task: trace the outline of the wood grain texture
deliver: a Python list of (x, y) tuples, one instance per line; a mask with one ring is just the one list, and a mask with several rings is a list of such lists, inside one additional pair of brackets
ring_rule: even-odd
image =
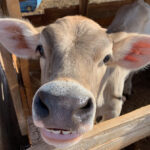
[[(23, 109), (23, 107), (20, 94), (20, 87), (18, 83), (18, 77), (16, 73), (16, 71), (14, 67), (12, 58), (11, 54), (7, 52), (7, 51), (4, 47), (0, 47), (1, 49), (1, 63), (4, 65), (2, 65), (5, 71), (8, 82), (9, 87), (13, 102), (15, 110), (19, 124), (19, 125), (22, 135), (26, 135), (27, 133), (27, 126), (25, 117)], [(17, 0), (2, 0), (4, 1), (0, 1), (0, 5), (2, 8), (2, 12), (3, 12), (2, 16), (7, 16), (17, 18), (21, 18), (20, 8), (19, 5), (19, 1)]]
[(12, 98), (10, 94), (10, 90), (9, 89), (8, 84), (5, 73), (0, 63), (0, 150), (16, 150), (20, 149), (20, 144), (22, 139), (21, 138), (20, 129), (19, 131), (18, 121), (16, 117), (16, 112), (15, 112)]
[(0, 48), (1, 52), (0, 50), (1, 59), (0, 61), (2, 62), (7, 79), (9, 87), (13, 102), (16, 114), (19, 124), (20, 129), (22, 134), (23, 135), (27, 134), (27, 127), (25, 117), (23, 110), (20, 94), (19, 84), (18, 83), (17, 75), (13, 65), (12, 57), (11, 56), (4, 47), (1, 46)]
[[(118, 150), (127, 146), (141, 139), (150, 135), (150, 105), (143, 107), (132, 112), (116, 118), (106, 121), (94, 126), (94, 129), (83, 136), (83, 140), (74, 146), (67, 149), (65, 150), (114, 150)], [(35, 145), (27, 150), (39, 150), (43, 149), (50, 150), (60, 150), (44, 143), (40, 141), (39, 140), (39, 144)]]
[[(22, 100), (24, 105), (23, 105), (24, 110), (26, 113), (27, 114), (31, 115), (32, 100), (33, 94), (32, 89), (32, 85), (30, 80), (29, 69), (29, 61), (27, 60), (17, 58), (17, 64), (21, 75), (20, 77), (22, 78), (23, 82), (20, 86)], [(22, 16), (20, 10), (19, 1), (17, 0), (6, 0), (6, 5), (7, 15), (11, 17), (18, 18), (22, 18)], [(26, 100), (25, 98), (26, 96)]]
[(32, 109), (32, 103), (33, 93), (32, 84), (30, 78), (29, 71), (30, 73), (29, 66), (29, 60), (21, 59), (20, 60), (20, 65), (21, 73), (23, 81), (23, 85), (25, 90), (27, 100), (25, 101), (27, 102), (29, 115), (31, 115)]
[[(29, 74), (29, 62), (28, 60), (20, 59), (18, 57), (18, 66), (20, 70), (21, 75), (23, 82), (23, 83), (24, 84), (20, 85), (24, 87), (20, 87), (25, 89), (23, 94), (23, 90), (21, 88), (22, 92), (21, 96), (23, 96), (22, 98), (25, 108), (24, 108), (26, 112), (28, 112), (29, 115), (31, 115), (32, 99), (33, 95), (32, 91), (32, 87)], [(19, 1), (17, 0), (6, 0), (6, 6), (8, 13), (9, 16), (11, 17), (18, 18), (22, 18), (22, 16), (20, 10)], [(27, 100), (24, 99), (24, 95), (26, 96)]]
[(16, 18), (21, 18), (21, 15), (19, 1), (17, 0), (3, 0), (5, 4), (6, 7), (3, 9), (7, 12), (4, 13), (8, 16)]

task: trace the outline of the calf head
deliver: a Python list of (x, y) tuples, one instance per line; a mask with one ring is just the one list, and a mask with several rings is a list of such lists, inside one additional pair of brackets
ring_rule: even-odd
[[(71, 16), (60, 19), (46, 27), (39, 33), (30, 23), (22, 20), (12, 19), (0, 19), (0, 42), (8, 51), (22, 58), (31, 58), (40, 57), (41, 71), (41, 86), (34, 95), (33, 102), (33, 119), (36, 126), (40, 128), (43, 139), (49, 144), (62, 147), (65, 146), (69, 146), (79, 141), (82, 134), (93, 128), (93, 124), (95, 116), (97, 99), (100, 91), (104, 85), (104, 81), (109, 77), (108, 65), (114, 66), (119, 65), (127, 68), (128, 69), (136, 69), (141, 67), (148, 63), (150, 58), (150, 37), (143, 35), (121, 33), (119, 34), (107, 34), (105, 29), (101, 28), (98, 24), (91, 20), (80, 16)], [(121, 38), (113, 41), (113, 39), (121, 34)]]

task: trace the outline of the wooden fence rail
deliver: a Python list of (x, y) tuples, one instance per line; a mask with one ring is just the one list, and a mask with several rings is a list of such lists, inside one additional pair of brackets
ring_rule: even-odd
[[(109, 120), (94, 126), (94, 129), (83, 136), (83, 140), (82, 140), (77, 144), (76, 145), (64, 150), (118, 150), (127, 146), (137, 141), (150, 135), (150, 105), (143, 107), (134, 111), (119, 117)], [(37, 144), (27, 150), (59, 150), (59, 149), (49, 146), (41, 141), (41, 138), (37, 143)], [(31, 137), (32, 140), (35, 137)]]

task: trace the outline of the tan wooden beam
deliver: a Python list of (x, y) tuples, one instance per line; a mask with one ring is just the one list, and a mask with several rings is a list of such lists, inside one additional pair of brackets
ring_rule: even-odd
[[(6, 48), (1, 47), (1, 61), (3, 65), (4, 70), (5, 68), (6, 77), (8, 81), (8, 83), (14, 106), (19, 125), (22, 135), (26, 135), (27, 133), (27, 127), (25, 115), (26, 114), (28, 114), (27, 110), (28, 108), (25, 109), (25, 114), (24, 113), (24, 107), (27, 107), (27, 104), (26, 105), (24, 101), (22, 104), (21, 97), (22, 95), (22, 99), (25, 101), (26, 96), (25, 92), (22, 87), (19, 86), (17, 76), (16, 71), (13, 65), (13, 62), (11, 54), (7, 52), (8, 51), (4, 49)], [(2, 0), (4, 1), (0, 1), (0, 6), (2, 7), (3, 13), (2, 15), (17, 18), (21, 18), (21, 14), (20, 10), (19, 1), (17, 0)], [(26, 71), (25, 69), (24, 71)], [(20, 94), (21, 92), (21, 96)]]
[(2, 9), (6, 11), (5, 14), (11, 17), (17, 18), (21, 18), (21, 14), (20, 10), (19, 1), (17, 0), (2, 0), (5, 2), (2, 2), (6, 4), (3, 4), (6, 6), (4, 7), (6, 8)]
[[(29, 61), (27, 60), (22, 59), (18, 59), (17, 61), (19, 69), (20, 69), (22, 78), (23, 80), (23, 85), (25, 90), (25, 94), (23, 95), (26, 95), (27, 101), (26, 99), (26, 102), (24, 98), (21, 100), (25, 101), (23, 102), (26, 106), (29, 106), (27, 107), (29, 108), (25, 107), (27, 114), (31, 115), (32, 99), (33, 95), (32, 91), (32, 87), (30, 79), (29, 70)], [(8, 10), (8, 14), (10, 17), (21, 18), (22, 15), (21, 14), (20, 10), (19, 1), (17, 0), (6, 0), (7, 10)], [(23, 93), (21, 95), (23, 97), (25, 96), (22, 95)], [(28, 104), (25, 104), (26, 103)]]
[(25, 116), (23, 110), (20, 94), (19, 83), (18, 85), (17, 75), (14, 67), (12, 61), (13, 63), (11, 55), (6, 51), (8, 50), (4, 50), (6, 49), (0, 46), (0, 61), (2, 65), (5, 72), (9, 87), (13, 102), (17, 118), (22, 135), (26, 135), (27, 133), (27, 128)]
[[(83, 140), (82, 140), (77, 144), (65, 150), (118, 150), (127, 146), (141, 139), (150, 135), (150, 105), (143, 107), (134, 111), (119, 117), (100, 123), (94, 126), (94, 129), (83, 136)], [(43, 149), (50, 150), (60, 150), (58, 149), (50, 146), (40, 141), (38, 142), (40, 143), (28, 149), (29, 150), (45, 150)]]

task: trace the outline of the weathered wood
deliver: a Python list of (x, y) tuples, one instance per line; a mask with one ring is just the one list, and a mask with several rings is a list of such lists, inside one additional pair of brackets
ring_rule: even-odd
[(34, 83), (32, 85), (32, 89), (33, 93), (35, 93), (37, 89), (41, 86), (41, 71), (40, 67), (39, 60), (31, 60), (29, 61), (29, 65), (30, 75), (31, 83)]
[[(24, 97), (22, 98), (24, 105), (25, 106), (29, 106), (24, 108), (31, 116), (32, 96), (33, 98), (32, 89), (29, 73), (29, 64), (28, 60), (20, 59), (18, 59), (18, 65), (20, 68), (18, 69), (20, 69), (23, 81), (23, 84), (22, 87), (23, 85), (25, 89), (24, 93), (25, 91), (24, 95), (26, 95), (27, 101), (25, 101)], [(17, 0), (6, 0), (6, 5), (8, 12), (8, 14), (10, 17), (21, 18), (21, 14), (20, 10), (19, 1)], [(22, 93), (23, 95), (23, 90)], [(27, 103), (26, 105), (24, 104)]]
[(89, 0), (79, 0), (79, 14), (84, 15), (82, 16), (87, 16), (88, 14), (88, 4)]
[[(116, 13), (118, 9), (122, 6), (126, 4), (132, 3), (135, 0), (121, 0), (123, 1), (118, 1), (108, 2), (97, 4), (88, 4), (88, 17), (96, 21), (105, 27), (106, 27), (110, 24)], [(30, 13), (29, 17), (27, 14), (22, 16), (25, 18), (28, 18), (31, 22), (31, 23), (37, 27), (39, 26), (48, 25), (48, 24), (53, 22), (57, 19), (68, 15), (76, 15), (80, 14), (79, 7), (81, 10), (81, 2), (80, 4), (80, 8), (78, 5), (69, 7), (70, 8), (60, 8), (62, 9), (56, 8), (48, 8), (44, 10), (44, 14), (31, 15)], [(83, 7), (82, 6), (82, 9), (85, 10), (87, 9), (83, 9)], [(149, 2), (150, 4), (149, 0), (147, 0)], [(87, 2), (86, 0), (84, 1)], [(104, 23), (103, 21), (104, 18)], [(100, 19), (100, 23), (99, 21)]]
[[(17, 60), (17, 64), (19, 68), (19, 70), (22, 76), (21, 75), (23, 82), (24, 83), (20, 85), (21, 96), (22, 98), (23, 106), (26, 116), (27, 114), (31, 115), (32, 98), (33, 96), (32, 92), (32, 88), (29, 74), (29, 64), (28, 60), (18, 59)], [(10, 17), (21, 18), (20, 6), (19, 5), (18, 0), (6, 0), (6, 3), (7, 13)], [(26, 96), (26, 100), (25, 98)]]
[(26, 122), (24, 114), (22, 107), (22, 104), (20, 94), (19, 86), (17, 78), (17, 75), (12, 62), (12, 58), (10, 54), (2, 47), (0, 47), (0, 53), (1, 57), (0, 61), (2, 62), (5, 72), (8, 82), (9, 87), (13, 102), (16, 113), (20, 128), (21, 132), (23, 135), (27, 134), (27, 129)]
[(7, 78), (6, 80), (5, 74), (0, 64), (0, 150), (15, 150), (20, 149), (21, 137), (20, 130), (19, 132), (18, 122), (16, 116), (16, 115), (12, 101), (9, 88), (7, 82)]
[(3, 4), (4, 3), (6, 4), (4, 4), (6, 7), (5, 6), (3, 10), (6, 11), (5, 14), (11, 17), (17, 18), (21, 18), (21, 14), (20, 10), (19, 1), (17, 0), (4, 0)]
[(25, 102), (27, 102), (29, 115), (31, 115), (32, 109), (32, 102), (33, 94), (31, 82), (29, 72), (29, 61), (24, 59), (20, 59), (20, 65), (21, 73), (23, 81), (24, 89), (25, 87), (27, 101)]
[[(26, 94), (26, 90), (24, 86), (24, 85), (23, 81), (24, 82), (22, 78), (25, 78), (23, 77), (26, 75), (26, 73), (28, 70), (28, 68), (24, 67), (25, 71), (24, 70), (25, 74), (25, 75), (24, 75), (24, 72), (23, 74), (24, 76), (23, 76), (22, 75), (22, 69), (21, 65), (22, 66), (20, 62), (20, 58), (19, 60), (15, 55), (12, 55), (13, 60), (13, 64), (16, 70), (18, 76), (18, 80), (20, 91), (21, 99), (23, 107), (23, 108), (26, 118), (31, 114), (31, 112), (29, 108), (28, 99)], [(23, 63), (23, 67), (25, 65), (26, 67), (26, 63), (27, 62)]]
[[(116, 118), (106, 121), (97, 125), (95, 125), (94, 129), (83, 136), (83, 140), (74, 146), (67, 149), (65, 150), (114, 150), (118, 150), (127, 146), (141, 139), (150, 135), (150, 105), (143, 107), (132, 112)], [(40, 141), (39, 140), (39, 144), (36, 145), (28, 149), (31, 150), (39, 150), (43, 149), (50, 150), (60, 150), (44, 143)]]
[[(6, 75), (8, 82), (8, 86), (9, 84), (10, 91), (12, 98), (15, 110), (19, 124), (19, 125), (22, 135), (26, 135), (27, 133), (27, 128), (25, 116), (23, 110), (21, 99), (20, 92), (16, 71), (14, 68), (12, 59), (11, 54), (9, 54), (5, 48), (1, 47), (1, 61), (3, 65)], [(4, 0), (6, 1), (1, 1), (0, 6), (1, 6), (3, 11), (3, 15), (7, 16), (20, 18), (21, 16), (18, 0)]]

